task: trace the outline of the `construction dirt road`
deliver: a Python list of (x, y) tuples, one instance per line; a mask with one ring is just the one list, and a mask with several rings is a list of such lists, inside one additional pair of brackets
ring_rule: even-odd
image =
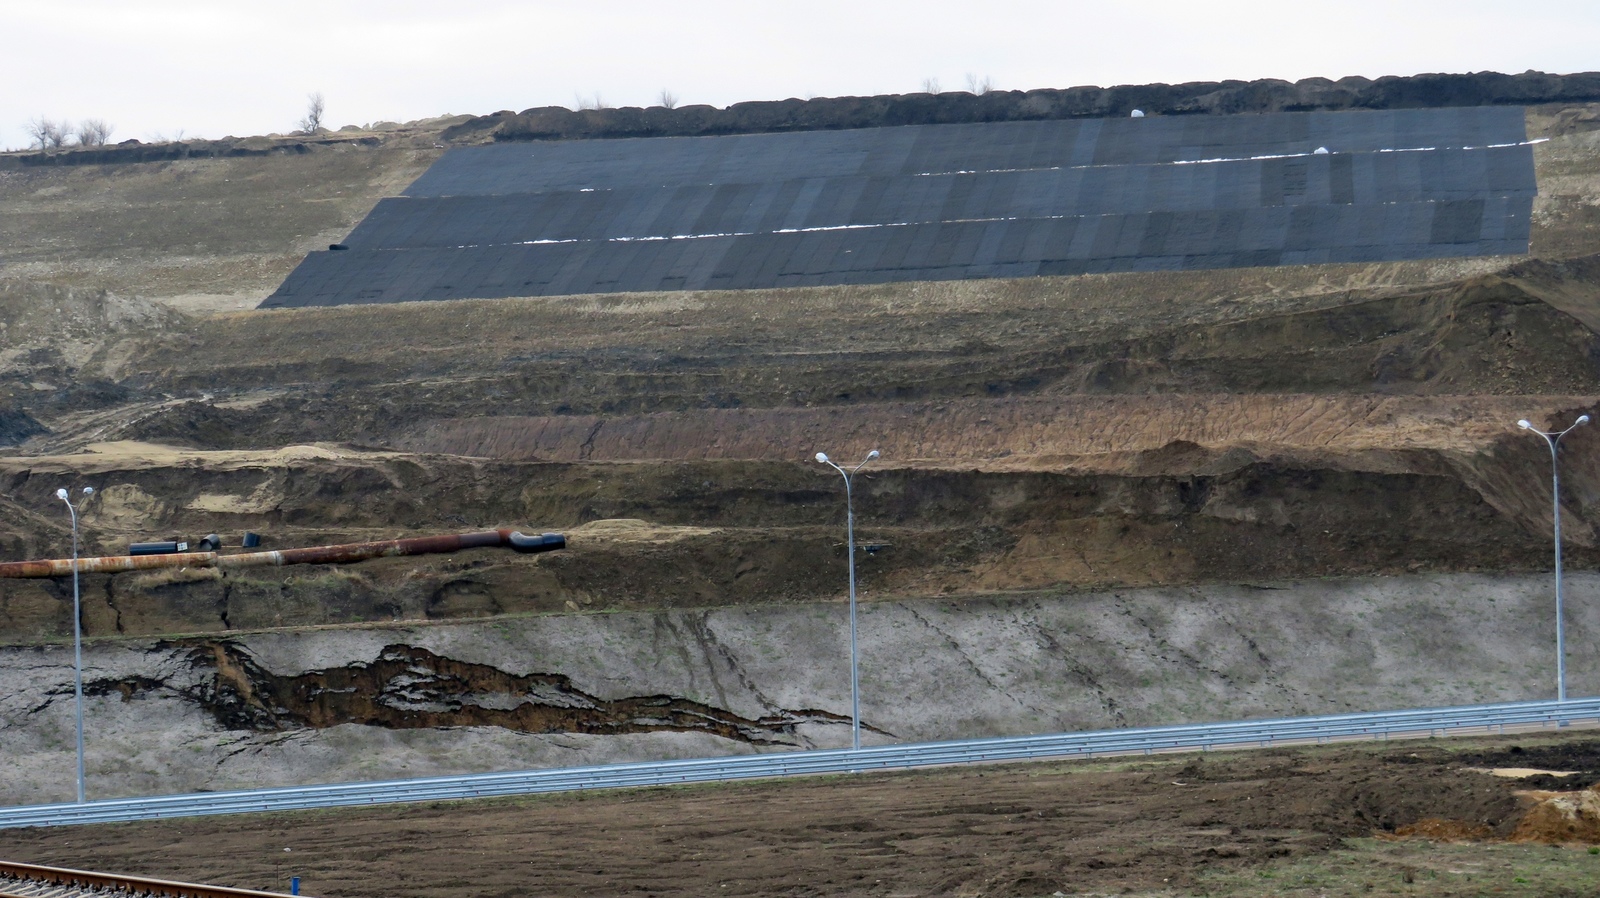
[[(412, 895), (427, 898), (541, 895), (917, 896), (1182, 895), (1491, 895), (1588, 896), (1600, 887), (1600, 861), (1581, 846), (1600, 831), (1563, 822), (1558, 793), (1600, 780), (1600, 741), (1576, 734), (1254, 751), (975, 768), (358, 810), (0, 832), (0, 853), (15, 861), (82, 867), (86, 860), (117, 871), (269, 891), (298, 876), (307, 895)], [(1565, 775), (1526, 774), (1540, 767)]]
[[(510, 527), (568, 534), (567, 551), (527, 557), (496, 550), (296, 568), (92, 574), (82, 579), (93, 796), (826, 746), (848, 738), (842, 483), (813, 453), (852, 462), (881, 451), (854, 484), (863, 596), (863, 711), (872, 739), (921, 739), (1546, 696), (1551, 691), (1549, 451), (1514, 422), (1557, 428), (1600, 410), (1600, 105), (1530, 107), (1539, 185), (1528, 257), (757, 291), (607, 295), (252, 311), (306, 252), (327, 246), (428, 166), (450, 121), (303, 140), (241, 142), (218, 155), (0, 166), (0, 561), (63, 556), (72, 543), (57, 487), (95, 487), (80, 516), (85, 552), (117, 555), (132, 541), (259, 533), (267, 549)], [(1473, 766), (1600, 770), (1591, 736), (1552, 736), (1551, 757), (1514, 766), (1509, 742), (1462, 748), (1417, 744), (933, 773), (572, 798), (0, 835), (0, 851), (12, 859), (280, 889), (293, 872), (326, 895), (664, 894), (1280, 894), (1293, 887), (1477, 895), (1481, 882), (1552, 895), (1593, 893), (1595, 860), (1584, 852), (1507, 842), (1532, 802)], [(0, 782), (5, 803), (58, 801), (71, 795), (71, 583), (0, 579), (0, 749), (13, 763)], [(1562, 444), (1562, 518), (1570, 573), (1570, 646), (1600, 639), (1600, 431), (1581, 427)], [(528, 714), (524, 730), (489, 712), (556, 690), (594, 715)], [(1405, 827), (1472, 841), (1474, 856), (1416, 841), (1361, 841)], [(1600, 691), (1600, 661), (1572, 652), (1572, 689)], [(656, 726), (646, 699), (693, 711), (701, 722)]]

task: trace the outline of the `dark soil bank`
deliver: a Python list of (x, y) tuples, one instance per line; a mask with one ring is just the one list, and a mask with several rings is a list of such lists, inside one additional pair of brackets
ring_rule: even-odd
[(723, 109), (702, 105), (677, 108), (621, 108), (575, 111), (560, 107), (544, 107), (479, 117), (446, 130), (445, 137), (454, 141), (491, 132), (497, 141), (702, 135), (880, 127), (884, 126), (1125, 116), (1137, 108), (1150, 115), (1223, 114), (1321, 110), (1378, 109), (1589, 102), (1600, 100), (1600, 73), (1559, 75), (1531, 72), (1514, 75), (1486, 72), (1470, 74), (1428, 74), (1404, 77), (1279, 80), (1205, 82), (1015, 91), (996, 90), (977, 95), (966, 92), (782, 100), (739, 103)]

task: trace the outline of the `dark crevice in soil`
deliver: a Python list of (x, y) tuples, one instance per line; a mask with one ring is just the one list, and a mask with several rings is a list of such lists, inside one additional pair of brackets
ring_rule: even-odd
[(113, 612), (115, 633), (121, 634), (125, 633), (122, 612), (116, 603), (114, 591), (109, 577), (104, 584), (105, 601), (109, 609)]
[(398, 729), (491, 726), (527, 733), (574, 733), (606, 735), (658, 732), (703, 732), (754, 745), (797, 745), (796, 727), (806, 723), (846, 723), (849, 717), (813, 709), (781, 710), (754, 720), (698, 701), (667, 695), (647, 695), (605, 700), (576, 688), (568, 677), (555, 674), (512, 674), (489, 665), (455, 660), (422, 648), (400, 644), (386, 646), (374, 660), (284, 677), (265, 669), (238, 643), (222, 639), (191, 644), (180, 662), (194, 675), (191, 686), (143, 676), (96, 680), (85, 684), (86, 695), (121, 694), (126, 702), (153, 692), (173, 692), (200, 706), (225, 728), (263, 732), (327, 728), (349, 723)]

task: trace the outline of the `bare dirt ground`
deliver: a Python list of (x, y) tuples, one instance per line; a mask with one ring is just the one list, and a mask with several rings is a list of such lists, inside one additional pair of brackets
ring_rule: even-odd
[(252, 309), (307, 252), (337, 241), (381, 198), (399, 192), (440, 155), (440, 149), (404, 147), (365, 148), (352, 145), (336, 145), (315, 153), (216, 159), (188, 159), (121, 165), (0, 169), (0, 205), (8, 211), (0, 225), (0, 277), (155, 298), (183, 310)]
[[(1578, 733), (1185, 755), (1100, 761), (1043, 763), (666, 789), (0, 833), (0, 853), (13, 860), (278, 890), (298, 875), (306, 894), (331, 896), (706, 895), (1048, 896), (1053, 895), (1592, 895), (1600, 885), (1600, 860), (1584, 848), (1600, 831), (1552, 828), (1528, 812), (1543, 795), (1529, 789), (1582, 789), (1600, 778), (1600, 743), (1592, 734)], [(1516, 780), (1487, 772), (1513, 766), (1576, 773)]]

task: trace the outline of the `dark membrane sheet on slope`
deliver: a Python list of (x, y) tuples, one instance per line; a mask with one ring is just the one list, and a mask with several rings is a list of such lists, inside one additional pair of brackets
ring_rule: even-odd
[(1189, 269), (1246, 266), (1388, 261), (1417, 258), (1512, 254), (1527, 250), (1531, 196), (1434, 203), (1284, 206), (1248, 209), (924, 224), (673, 239), (583, 241), (401, 250), (358, 250), (312, 253), (279, 290), (283, 306), (687, 289), (734, 289)]
[(1194, 212), (1257, 206), (1439, 202), (1535, 195), (1531, 146), (1520, 145), (1491, 149), (1322, 155), (1178, 165), (1105, 166), (911, 177), (853, 175), (747, 184), (693, 185), (507, 195), (383, 199), (344, 242), (354, 250), (487, 245), (540, 240), (575, 240), (744, 234), (846, 226), (1131, 214), (1153, 211)]
[(1361, 153), (1400, 148), (1455, 148), (1513, 144), (1526, 141), (1525, 112), (1512, 106), (1221, 116), (1191, 116), (907, 126), (869, 129), (682, 138), (645, 138), (505, 144), (451, 150), (409, 187), (407, 197), (493, 195), (568, 190), (766, 182), (856, 175), (884, 176), (1105, 165), (1134, 165), (1311, 153), (1321, 146), (1334, 153)]
[(1412, 259), (1526, 253), (1535, 178), (1521, 110), (1498, 108), (1447, 109), (927, 126), (850, 131), (480, 147), (448, 153), (402, 197), (383, 200), (346, 240), (347, 250), (311, 254), (262, 307), (688, 289), (736, 289)]

